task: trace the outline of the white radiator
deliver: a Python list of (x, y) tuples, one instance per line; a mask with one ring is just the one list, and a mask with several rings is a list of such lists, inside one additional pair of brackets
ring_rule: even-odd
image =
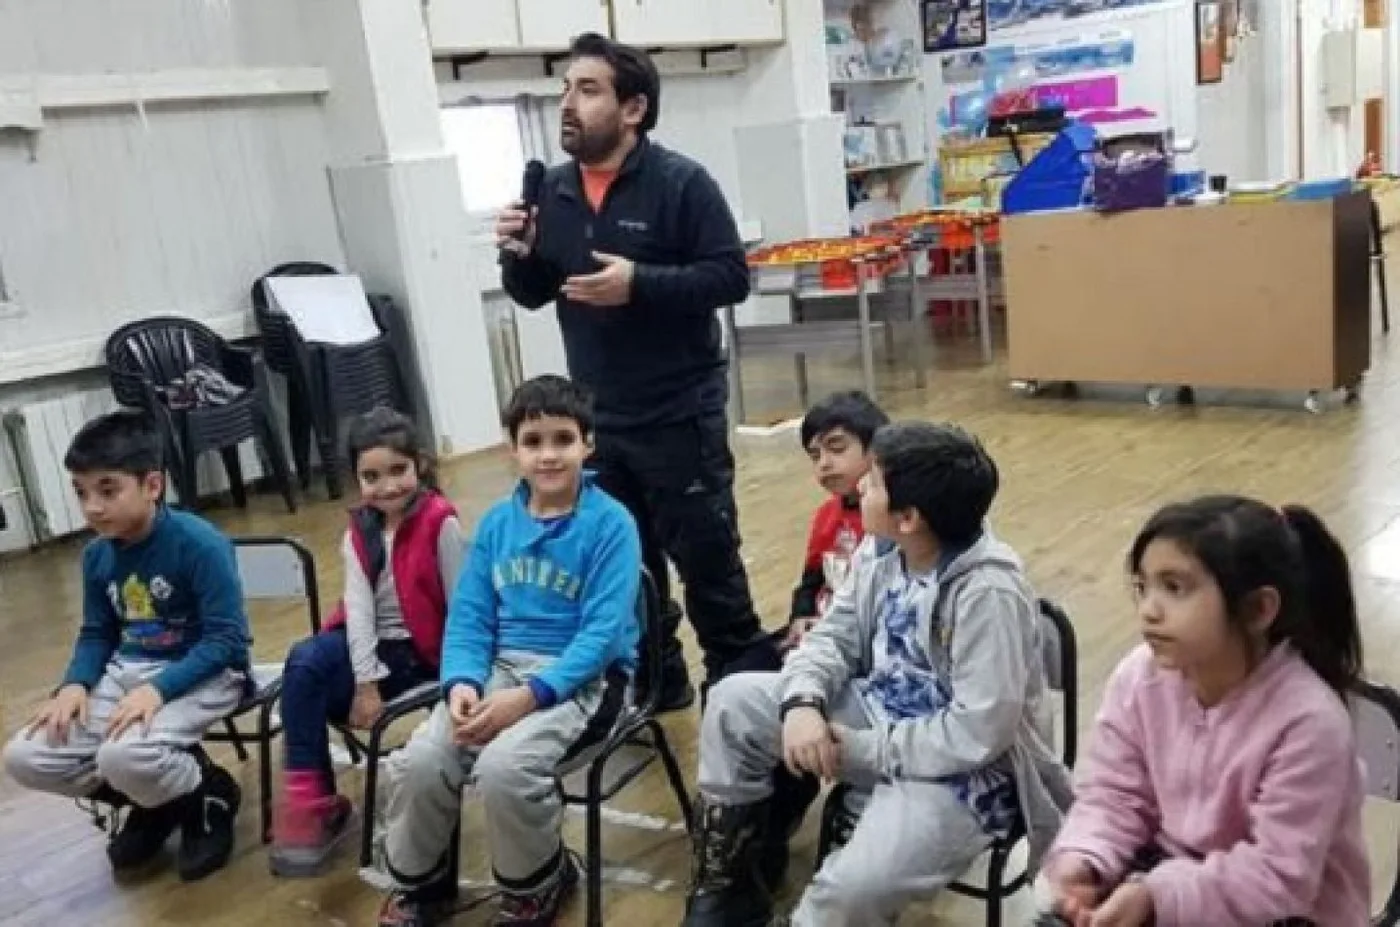
[[(85, 522), (63, 462), (69, 444), (80, 427), (92, 418), (116, 408), (115, 399), (108, 388), (72, 392), (59, 397), (29, 403), (4, 413), (3, 424), (18, 468), (31, 528), (31, 544), (38, 544), (83, 530)], [(197, 480), (202, 494), (228, 490), (228, 479), (218, 455), (210, 453), (202, 456), (198, 464)], [(244, 441), (239, 450), (245, 484), (261, 478), (265, 472), (252, 441)], [(168, 480), (167, 495), (172, 499), (178, 498)]]
[(39, 543), (76, 532), (84, 528), (84, 519), (62, 461), (72, 438), (85, 421), (117, 407), (110, 390), (104, 388), (74, 392), (58, 397), (30, 403), (5, 413), (3, 421), (18, 468), (31, 527), (32, 543)]

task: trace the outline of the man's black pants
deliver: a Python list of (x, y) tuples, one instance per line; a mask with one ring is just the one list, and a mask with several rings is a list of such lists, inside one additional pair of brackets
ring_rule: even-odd
[(668, 425), (625, 431), (597, 430), (596, 451), (588, 465), (597, 472), (598, 485), (627, 507), (639, 526), (645, 565), (656, 582), (662, 606), (666, 638), (662, 645), (668, 688), (686, 679), (683, 656), (676, 634), (682, 614), (669, 589), (668, 557), (685, 586), (686, 609), (704, 653), (707, 677), (713, 681), (734, 668), (747, 668), (750, 648), (766, 649), (768, 645), (754, 608), (740, 551), (741, 540), (733, 491), (735, 464), (729, 447), (726, 418), (722, 412)]

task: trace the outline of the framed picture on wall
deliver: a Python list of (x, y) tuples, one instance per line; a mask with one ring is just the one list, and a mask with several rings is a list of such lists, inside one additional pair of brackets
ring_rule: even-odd
[(1233, 62), (1236, 57), (1241, 28), (1241, 0), (1222, 0), (1221, 21), (1221, 29), (1223, 40), (1223, 49), (1224, 61), (1228, 63)]
[(988, 39), (987, 12), (988, 0), (921, 0), (923, 43), (925, 53), (934, 53), (985, 46)]
[(1224, 60), (1223, 13), (1220, 0), (1196, 0), (1196, 52), (1197, 84), (1202, 85), (1219, 83), (1223, 80)]

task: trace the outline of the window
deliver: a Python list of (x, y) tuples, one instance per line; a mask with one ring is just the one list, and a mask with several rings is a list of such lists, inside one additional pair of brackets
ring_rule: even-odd
[(488, 103), (448, 107), (440, 111), (446, 148), (456, 154), (465, 207), (469, 214), (493, 213), (518, 197), (526, 159), (517, 104), (512, 103)]

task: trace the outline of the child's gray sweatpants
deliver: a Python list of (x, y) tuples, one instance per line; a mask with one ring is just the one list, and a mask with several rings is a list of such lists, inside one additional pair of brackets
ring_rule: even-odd
[(46, 732), (21, 729), (4, 749), (4, 768), (23, 787), (77, 798), (89, 796), (103, 781), (141, 807), (154, 808), (196, 790), (201, 780), (200, 767), (188, 749), (201, 741), (207, 729), (239, 704), (244, 694), (245, 676), (229, 669), (162, 707), (155, 713), (149, 732), (143, 732), (139, 723), (128, 729), (116, 740), (106, 740), (107, 725), (122, 698), (160, 673), (170, 664), (113, 656), (97, 686), (89, 694), (87, 724), (70, 723), (66, 744), (49, 744)]
[[(529, 713), (482, 748), (458, 746), (453, 739), (453, 726), (446, 701), (438, 705), (427, 723), (390, 762), (385, 855), (388, 870), (407, 890), (437, 876), (460, 815), (461, 790), (469, 781), (482, 798), (495, 876), (507, 888), (543, 889), (560, 872), (547, 870), (561, 851), (562, 802), (555, 779), (555, 768), (584, 732), (602, 702), (602, 682), (589, 685), (567, 702)], [(529, 655), (500, 655), (494, 665), (486, 693), (523, 684), (548, 661)]]
[[(854, 833), (845, 847), (832, 852), (812, 879), (789, 923), (796, 927), (866, 927), (893, 925), (909, 902), (933, 896), (965, 872), (969, 866), (991, 843), (980, 823), (950, 787), (935, 782), (852, 780), (852, 805), (863, 806)], [(782, 760), (779, 673), (741, 673), (727, 677), (710, 690), (701, 728), (699, 790), (708, 801), (730, 806), (762, 802), (772, 793), (771, 773)], [(849, 683), (844, 693), (829, 706), (830, 721), (853, 730), (869, 729), (873, 723), (859, 694)]]

